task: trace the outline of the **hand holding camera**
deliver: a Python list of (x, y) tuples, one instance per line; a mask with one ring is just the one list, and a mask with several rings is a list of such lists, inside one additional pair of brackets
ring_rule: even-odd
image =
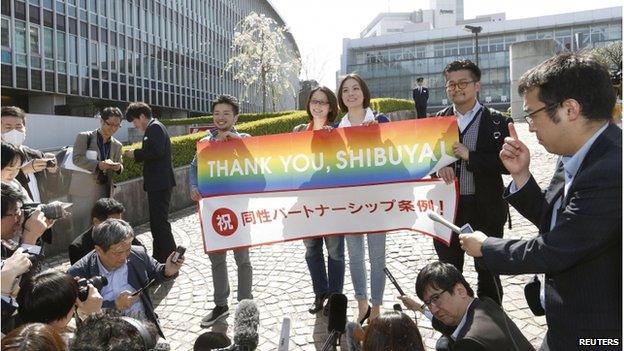
[(37, 239), (42, 236), (45, 231), (52, 224), (49, 224), (43, 212), (39, 209), (35, 209), (26, 216), (26, 213), (25, 216), (26, 220), (24, 224), (22, 235), (22, 243), (32, 245), (36, 245)]
[(2, 288), (2, 294), (11, 296), (16, 295), (16, 279), (29, 270), (32, 264), (28, 253), (23, 252), (23, 248), (18, 248), (13, 254), (3, 262), (3, 264), (0, 277), (2, 278), (1, 284)]
[(107, 285), (107, 280), (105, 277), (97, 276), (88, 280), (83, 278), (78, 280), (77, 282), (79, 286), (78, 299), (79, 299), (78, 306), (78, 312), (82, 314), (88, 315), (100, 312), (102, 307), (103, 299), (99, 291), (103, 286)]

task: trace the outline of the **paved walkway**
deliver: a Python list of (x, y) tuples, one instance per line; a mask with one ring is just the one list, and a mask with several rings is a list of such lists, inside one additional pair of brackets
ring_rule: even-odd
[[(260, 341), (259, 350), (276, 350), (283, 316), (291, 320), (290, 350), (319, 350), (326, 337), (326, 318), (320, 314), (312, 315), (306, 311), (313, 298), (312, 287), (304, 257), (304, 246), (300, 241), (250, 249), (254, 275), (253, 293), (260, 310), (261, 321), (259, 329)], [(159, 287), (152, 292), (165, 334), (173, 350), (179, 351), (192, 350), (194, 341), (204, 330), (199, 327), (201, 318), (212, 309), (212, 281), (209, 261), (203, 250), (199, 222), (194, 208), (189, 208), (172, 214), (171, 221), (177, 243), (187, 247), (186, 261), (180, 275), (173, 285)], [(387, 235), (386, 264), (409, 295), (415, 295), (414, 286), (417, 273), (423, 266), (437, 258), (430, 238), (412, 233), (399, 232)], [(523, 294), (523, 284), (530, 279), (531, 275), (502, 276), (504, 291), (503, 307), (536, 348), (540, 345), (546, 330), (544, 317), (534, 317), (526, 305)], [(529, 146), (532, 153), (531, 169), (541, 186), (547, 184), (553, 172), (556, 158), (545, 151), (538, 143), (534, 135), (530, 134), (526, 123), (516, 125), (521, 137)], [(536, 228), (512, 209), (513, 229), (505, 231), (505, 238), (530, 238), (536, 234)], [(439, 334), (432, 330), (430, 321), (419, 315), (418, 324), (428, 350), (433, 350)], [(228, 320), (231, 326), (236, 305), (236, 267), (233, 256), (228, 254), (228, 263), (232, 293), (230, 306), (231, 314)], [(349, 299), (348, 319), (353, 320), (357, 312), (350, 275), (347, 267), (344, 291)], [(396, 301), (394, 287), (387, 280), (383, 306), (388, 311)], [(151, 237), (147, 224), (134, 228), (140, 239), (151, 249)], [(471, 286), (476, 286), (476, 276), (472, 260), (467, 260), (464, 272)], [(68, 259), (59, 256), (52, 259), (51, 266), (63, 270), (68, 268)], [(507, 176), (505, 183), (510, 181)]]

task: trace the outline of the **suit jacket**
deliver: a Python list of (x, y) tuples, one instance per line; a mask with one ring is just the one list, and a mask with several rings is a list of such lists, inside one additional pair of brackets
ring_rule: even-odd
[[(523, 187), (513, 194), (507, 190), (505, 195), (508, 202), (539, 228), (539, 235), (531, 240), (507, 240), (488, 238), (482, 246), (483, 259), (489, 270), (505, 274), (545, 273), (545, 312), (548, 329), (546, 340), (551, 350), (572, 350), (578, 348), (578, 338), (622, 338), (622, 168), (622, 129), (611, 124), (595, 141), (586, 155), (566, 194), (562, 208), (552, 209), (564, 186), (560, 170), (544, 193), (532, 177)], [(552, 210), (557, 211), (555, 226), (550, 230)]]
[[(47, 170), (43, 170), (34, 174), (37, 181), (37, 187), (39, 191), (42, 203), (49, 202), (55, 197), (64, 195), (66, 194), (59, 194), (61, 187), (61, 179), (60, 170), (55, 173), (48, 172)], [(24, 155), (24, 163), (31, 161), (31, 160), (44, 157), (44, 153), (38, 150), (22, 145), (20, 148)], [(28, 185), (30, 181), (29, 177), (20, 170), (16, 178), (19, 182), (26, 190), (30, 198), (33, 198), (31, 191)]]
[[(171, 277), (164, 277), (165, 265), (158, 262), (149, 256), (145, 248), (140, 246), (132, 246), (130, 255), (127, 260), (128, 270), (128, 283), (136, 289), (143, 287), (149, 280), (153, 278), (159, 283), (168, 280), (173, 279), (178, 275)], [(90, 278), (94, 276), (100, 275), (99, 267), (97, 261), (97, 253), (92, 251), (70, 267), (68, 271), (68, 274), (85, 278)], [(150, 297), (148, 289), (140, 295), (140, 299), (143, 304), (147, 318), (157, 326), (160, 335), (165, 338), (161, 328)], [(105, 300), (103, 303), (103, 308), (108, 308), (115, 309), (114, 301)]]
[[(473, 173), (475, 185), (475, 199), (479, 212), (487, 215), (482, 217), (480, 223), (471, 223), (473, 229), (483, 231), (489, 235), (502, 236), (504, 226), (508, 213), (508, 206), (502, 197), (504, 190), (502, 175), (509, 173), (498, 156), (506, 137), (509, 136), (508, 123), (512, 122), (512, 118), (506, 118), (497, 111), (483, 106), (475, 151), (470, 151), (467, 169)], [(452, 105), (440, 111), (435, 116), (450, 116), (454, 114)]]
[(141, 149), (134, 150), (134, 157), (136, 161), (143, 163), (144, 191), (158, 191), (168, 189), (176, 185), (173, 170), (171, 154), (171, 142), (166, 127), (160, 122), (153, 118), (148, 124), (143, 139)]
[[(70, 263), (72, 265), (88, 254), (94, 250), (95, 246), (94, 242), (92, 238), (93, 227), (90, 227), (89, 229), (74, 239), (68, 248), (69, 257)], [(136, 237), (132, 240), (132, 245), (145, 247)]]
[[(93, 130), (79, 133), (76, 138), (73, 148), (72, 160), (75, 165), (89, 171), (90, 174), (79, 172), (72, 172), (69, 194), (77, 196), (88, 196), (95, 193), (100, 193), (97, 189), (103, 187), (107, 187), (107, 194), (112, 194), (112, 177), (116, 172), (109, 170), (105, 171), (110, 180), (108, 184), (97, 184), (97, 169), (98, 162), (106, 159), (100, 152), (97, 141), (98, 137), (98, 130)], [(111, 143), (109, 157), (113, 162), (121, 162), (122, 156), (121, 152), (122, 144), (112, 136), (110, 142)], [(97, 159), (93, 160), (86, 157), (86, 153), (88, 150), (97, 152)], [(123, 170), (123, 165), (122, 168), (119, 173)], [(89, 140), (89, 145), (86, 144)]]
[[(531, 344), (524, 336), (517, 326), (495, 302), (488, 298), (481, 299), (475, 298), (466, 313), (466, 319), (459, 332), (455, 341), (449, 338), (456, 328), (445, 325), (434, 317), (432, 321), (432, 326), (437, 330), (446, 336), (449, 340), (450, 351), (485, 351), (516, 350), (520, 351), (535, 350)], [(518, 345), (518, 350), (514, 345)]]
[(426, 108), (428, 102), (429, 94), (428, 88), (424, 87), (422, 87), (422, 92), (421, 90), (420, 92), (418, 88), (413, 89), (413, 99), (415, 103), (415, 105), (420, 106), (425, 106)]

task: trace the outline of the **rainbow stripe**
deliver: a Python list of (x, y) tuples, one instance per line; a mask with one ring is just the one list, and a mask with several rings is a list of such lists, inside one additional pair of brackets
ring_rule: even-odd
[(455, 117), (439, 117), (416, 120), (411, 120), (380, 124), (372, 126), (343, 128), (326, 131), (305, 132), (262, 136), (224, 142), (197, 142), (199, 189), (203, 197), (218, 195), (323, 188), (395, 182), (419, 179), (455, 161), (451, 145), (458, 140), (458, 129)]

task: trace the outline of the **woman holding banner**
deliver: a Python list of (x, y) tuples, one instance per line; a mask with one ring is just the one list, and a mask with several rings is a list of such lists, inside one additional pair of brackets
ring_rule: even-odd
[[(365, 234), (347, 235), (346, 239), (350, 264), (350, 271), (355, 292), (355, 297), (358, 302), (358, 321), (361, 325), (369, 318), (379, 317), (385, 285), (385, 276), (383, 270), (385, 266), (385, 248), (386, 236), (384, 232), (378, 234)], [(370, 109), (370, 92), (364, 80), (358, 74), (348, 74), (343, 79), (338, 90), (338, 102), (341, 110), (346, 113), (339, 123), (338, 128), (357, 126), (365, 126), (380, 123), (390, 122), (388, 117)], [(371, 268), (371, 297), (372, 309), (367, 300), (367, 274), (364, 260), (365, 252), (364, 238), (366, 237), (368, 244), (369, 261)]]
[[(306, 250), (305, 258), (310, 272), (315, 298), (308, 311), (312, 314), (319, 312), (330, 295), (336, 293), (342, 293), (345, 267), (344, 258), (344, 237), (341, 235), (328, 237), (303, 240)], [(292, 132), (298, 132), (318, 130), (332, 130), (331, 126), (338, 114), (337, 98), (331, 90), (323, 85), (311, 90), (306, 106), (309, 119), (309, 123), (300, 124), (294, 128)], [(328, 251), (327, 266), (327, 272), (323, 250), (323, 240)], [(325, 314), (327, 310), (326, 305)]]

